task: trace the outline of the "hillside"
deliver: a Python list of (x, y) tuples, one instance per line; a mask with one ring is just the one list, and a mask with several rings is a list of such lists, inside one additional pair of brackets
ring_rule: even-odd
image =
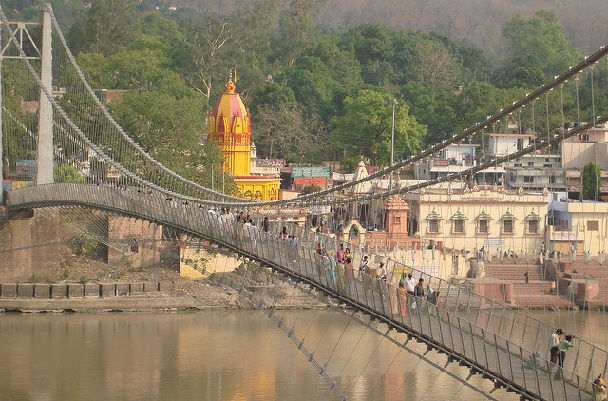
[[(608, 16), (608, 0), (510, 0), (506, 1), (486, 0), (385, 0), (379, 3), (367, 0), (327, 0), (317, 21), (322, 28), (341, 30), (369, 22), (375, 22), (406, 30), (416, 30), (437, 32), (447, 36), (459, 43), (472, 45), (499, 57), (504, 48), (502, 37), (502, 26), (516, 14), (520, 14), (527, 19), (539, 10), (553, 10), (561, 22), (567, 39), (575, 46), (586, 52), (592, 52), (608, 40), (608, 26), (603, 17)], [(230, 13), (240, 6), (252, 3), (255, 0), (162, 0), (166, 4), (179, 8), (187, 8), (203, 13), (215, 13), (223, 15)]]

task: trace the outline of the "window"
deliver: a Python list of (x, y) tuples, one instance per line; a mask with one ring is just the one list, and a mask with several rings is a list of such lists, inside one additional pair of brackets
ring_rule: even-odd
[(522, 167), (522, 163), (514, 163), (514, 167)]
[(508, 209), (505, 214), (501, 217), (502, 225), (501, 223), (502, 234), (505, 234), (510, 235), (515, 233), (514, 226), (514, 221), (518, 219), (511, 213), (510, 213)]
[(554, 175), (550, 175), (549, 178), (549, 183), (551, 184), (555, 184), (556, 182), (556, 176)]
[(427, 217), (428, 224), (427, 225), (427, 233), (440, 233), (442, 216), (437, 213), (434, 209)]
[(394, 219), (394, 224), (398, 225), (401, 224), (401, 218), (399, 216), (395, 216)]
[(552, 166), (553, 165), (549, 163), (545, 163), (544, 165), (543, 163), (543, 167), (547, 168), (551, 168)]
[(528, 223), (528, 230), (530, 234), (538, 234), (539, 230), (539, 221), (537, 220), (529, 220)]
[(531, 213), (526, 216), (526, 223), (527, 233), (530, 234), (539, 234), (540, 222), (543, 219), (533, 210), (532, 209)]
[(550, 158), (545, 158), (545, 162), (548, 162), (546, 163), (550, 162)]
[(534, 166), (534, 162), (528, 162), (528, 166)]
[(429, 224), (428, 227), (429, 233), (439, 233), (439, 220), (429, 220)]
[(489, 234), (490, 228), (490, 222), (492, 219), (491, 215), (490, 215), (484, 211), (483, 211), (476, 217), (477, 223), (477, 233), (480, 234)]
[(599, 225), (598, 221), (587, 221), (587, 231), (599, 231)]
[(464, 233), (465, 231), (465, 229), (464, 220), (454, 220), (453, 225), (454, 233)]
[(517, 141), (517, 150), (519, 151), (523, 149), (524, 147), (524, 139), (522, 138), (518, 138)]
[(452, 223), (452, 233), (464, 234), (465, 232), (465, 223), (467, 219), (467, 217), (459, 210), (451, 217)]
[(534, 182), (534, 177), (532, 176), (523, 176), (524, 182), (525, 182), (529, 183)]

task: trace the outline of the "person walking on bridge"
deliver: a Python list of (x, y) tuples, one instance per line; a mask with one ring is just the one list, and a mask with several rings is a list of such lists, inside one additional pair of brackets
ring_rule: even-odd
[(411, 305), (414, 300), (415, 292), (415, 287), (416, 285), (413, 278), (411, 273), (407, 274), (407, 278), (404, 282), (405, 289), (407, 294), (408, 302), (408, 306), (412, 306)]
[(550, 374), (552, 366), (558, 364), (559, 354), (559, 345), (563, 332), (560, 327), (554, 332), (552, 333), (550, 338), (549, 345), (550, 359), (550, 363), (548, 368)]
[(561, 380), (562, 376), (564, 363), (567, 350), (575, 345), (574, 342), (574, 335), (566, 335), (560, 342), (558, 346), (559, 353), (558, 358), (558, 363), (559, 367), (555, 375), (554, 380)]
[(424, 284), (424, 280), (421, 276), (418, 283), (414, 288), (414, 294), (416, 299), (417, 309), (420, 312), (425, 312), (425, 295)]

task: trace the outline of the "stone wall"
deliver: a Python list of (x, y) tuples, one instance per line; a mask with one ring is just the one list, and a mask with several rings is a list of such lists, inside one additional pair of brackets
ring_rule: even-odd
[(171, 281), (165, 281), (161, 282), (107, 283), (59, 283), (55, 284), (39, 283), (0, 283), (0, 298), (34, 298), (39, 299), (94, 298), (100, 297), (105, 298), (120, 296), (137, 295), (172, 291), (175, 287), (175, 283)]

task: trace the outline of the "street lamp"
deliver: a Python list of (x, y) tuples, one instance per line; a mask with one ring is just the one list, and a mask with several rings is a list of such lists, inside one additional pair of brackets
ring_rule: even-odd
[[(392, 168), (394, 164), (394, 142), (395, 120), (395, 107), (398, 103), (396, 99), (394, 98), (389, 101), (392, 105), (392, 113), (391, 136), (391, 144), (390, 163), (390, 167)], [(393, 177), (393, 172), (392, 169), (390, 173), (389, 186), (389, 192), (392, 191)]]

